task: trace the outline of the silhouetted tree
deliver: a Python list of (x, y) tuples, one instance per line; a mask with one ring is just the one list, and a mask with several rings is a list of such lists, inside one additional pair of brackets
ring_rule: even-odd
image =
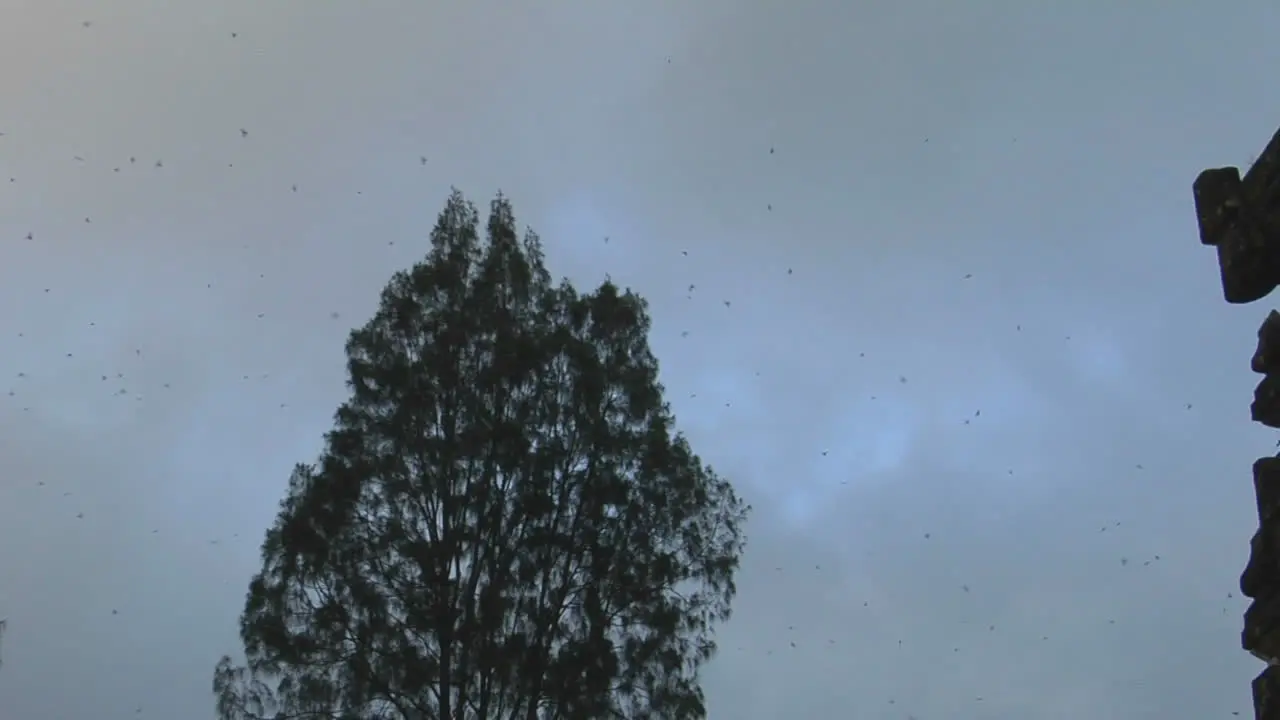
[(218, 713), (225, 720), (261, 717), (563, 720), (706, 717), (697, 669), (714, 653), (713, 625), (728, 618), (749, 509), (676, 432), (647, 342), (649, 324), (645, 301), (608, 283), (582, 296), (566, 281), (552, 285), (536, 235), (518, 241), (510, 204), (500, 195), (491, 205), (486, 243), (480, 239), (478, 211), (455, 191), (438, 219), (427, 259), (393, 277), (371, 322), (351, 333), (347, 346), (350, 399), (341, 406), (317, 464), (296, 466), (276, 522), (265, 536), (261, 571), (252, 579), (240, 624), (247, 665), (223, 657), (213, 676)]

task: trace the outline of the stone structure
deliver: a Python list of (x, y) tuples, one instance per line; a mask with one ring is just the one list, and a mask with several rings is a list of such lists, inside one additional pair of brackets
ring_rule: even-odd
[[(1203, 170), (1193, 184), (1201, 241), (1217, 249), (1224, 297), (1229, 304), (1247, 304), (1264, 298), (1280, 284), (1280, 131), (1242, 179), (1236, 167)], [(1242, 647), (1268, 665), (1253, 682), (1255, 717), (1259, 720), (1280, 720), (1280, 457), (1263, 457), (1254, 462), (1253, 473), (1260, 527), (1252, 538), (1249, 560), (1240, 580), (1240, 591), (1253, 600), (1244, 617)], [(1251, 410), (1253, 420), (1280, 430), (1280, 313), (1272, 310), (1258, 332), (1258, 346), (1251, 363), (1252, 370), (1264, 376), (1256, 388)]]

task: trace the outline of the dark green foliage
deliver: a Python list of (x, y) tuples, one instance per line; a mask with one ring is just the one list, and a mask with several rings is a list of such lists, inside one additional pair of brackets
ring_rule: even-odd
[(376, 316), (347, 342), (350, 398), (339, 410), (319, 462), (296, 468), (280, 512), (262, 547), (263, 567), (251, 582), (240, 626), (248, 666), (233, 669), (229, 658), (220, 661), (213, 682), (223, 720), (254, 718), (595, 720), (599, 718), (705, 718), (697, 670), (713, 654), (712, 625), (728, 618), (748, 508), (675, 432), (646, 340), (649, 326), (645, 301), (606, 282), (590, 295), (580, 295), (566, 282), (552, 285), (535, 235), (518, 240), (510, 205), (500, 196), (491, 206), (486, 243), (480, 239), (478, 211), (455, 192), (437, 221), (428, 258), (390, 280)]

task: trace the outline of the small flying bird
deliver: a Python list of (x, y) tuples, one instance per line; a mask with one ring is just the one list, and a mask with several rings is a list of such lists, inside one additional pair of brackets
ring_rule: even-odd
[(247, 138), (248, 134), (249, 134), (247, 130), (242, 128), (241, 127), (240, 132), (242, 138)]

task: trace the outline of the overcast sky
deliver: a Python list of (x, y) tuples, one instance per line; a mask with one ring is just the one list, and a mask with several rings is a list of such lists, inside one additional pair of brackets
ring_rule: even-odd
[(0, 615), (9, 619), (0, 672), (0, 719), (212, 718), (211, 673), (218, 656), (239, 650), (235, 623), (292, 464), (313, 460), (343, 392), (344, 334), (370, 316), (384, 282), (420, 257), (452, 184), (482, 207), (500, 189), (544, 240), (551, 269), (588, 289), (608, 275), (650, 299), (654, 346), (677, 418), (700, 452), (756, 506), (735, 609), (705, 676), (711, 718), (1194, 719), (1251, 715), (1249, 682), (1262, 666), (1238, 647), (1243, 603), (1235, 586), (1256, 524), (1249, 465), (1273, 447), (1273, 434), (1249, 422), (1254, 334), (1268, 307), (1225, 304), (1213, 252), (1198, 243), (1190, 183), (1205, 166), (1248, 165), (1279, 124), (1280, 7), (1271, 2), (761, 2), (754, 0), (551, 2), (0, 0)]

